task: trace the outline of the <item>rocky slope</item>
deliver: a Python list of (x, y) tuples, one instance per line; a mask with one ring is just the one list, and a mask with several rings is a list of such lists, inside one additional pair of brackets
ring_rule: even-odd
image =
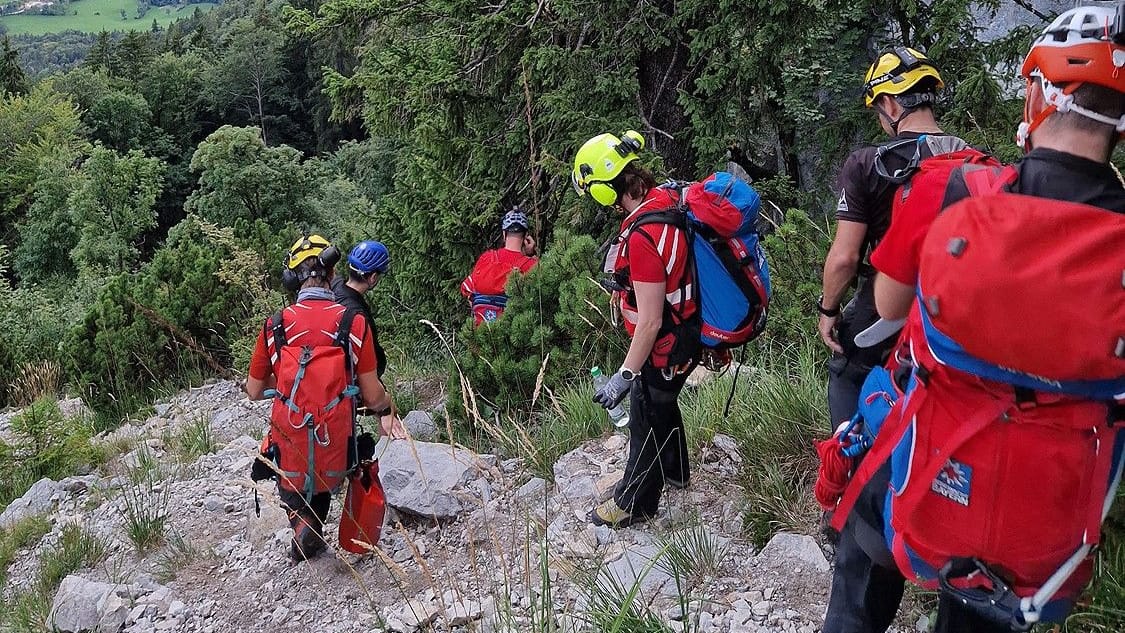
[[(620, 531), (590, 526), (584, 519), (591, 505), (608, 496), (623, 467), (626, 437), (616, 434), (585, 443), (556, 462), (553, 484), (527, 473), (520, 458), (505, 460), (426, 440), (434, 427), (426, 412), (408, 416), (414, 439), (390, 443), (379, 464), (391, 507), (378, 552), (362, 557), (339, 551), (297, 565), (286, 557), (290, 532), (271, 483), (254, 485), (247, 476), (262, 431), (267, 425), (268, 403), (248, 403), (232, 382), (216, 382), (181, 394), (156, 406), (156, 414), (143, 423), (123, 427), (99, 441), (124, 451), (102, 473), (40, 482), (0, 515), (0, 526), (21, 515), (44, 514), (52, 522), (51, 532), (12, 563), (5, 592), (11, 596), (30, 584), (44, 551), (58, 541), (65, 525), (77, 524), (105, 541), (109, 554), (102, 563), (66, 578), (54, 598), (49, 624), (63, 631), (324, 631), (598, 631), (626, 616), (652, 625), (647, 630), (812, 633), (819, 630), (827, 599), (830, 566), (813, 538), (782, 534), (759, 552), (741, 538), (740, 495), (733, 476), (740, 458), (733, 441), (719, 435), (704, 452), (688, 490), (669, 490), (657, 520)], [(167, 516), (163, 542), (140, 554), (127, 534), (126, 518), (138, 501)], [(217, 450), (188, 462), (178, 461), (171, 440), (192, 424), (210, 427)], [(254, 488), (260, 497), (261, 517), (255, 515)], [(336, 524), (327, 526), (334, 546)]]

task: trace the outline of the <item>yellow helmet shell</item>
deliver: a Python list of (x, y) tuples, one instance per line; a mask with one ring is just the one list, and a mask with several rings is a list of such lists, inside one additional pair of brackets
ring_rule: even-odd
[(604, 206), (611, 206), (616, 203), (617, 193), (609, 183), (620, 174), (627, 164), (638, 158), (638, 154), (645, 144), (643, 136), (636, 131), (628, 130), (620, 138), (610, 133), (601, 134), (592, 138), (582, 145), (576, 154), (571, 179), (575, 190), (582, 196), (589, 194), (596, 201)]
[(332, 245), (327, 239), (317, 234), (313, 234), (306, 237), (299, 238), (290, 248), (287, 255), (286, 265), (289, 269), (293, 270), (304, 261), (309, 258), (318, 256), (327, 248)]
[(914, 87), (927, 78), (932, 78), (935, 82), (935, 89), (944, 88), (944, 83), (936, 67), (924, 54), (914, 49), (905, 47), (897, 47), (891, 51), (884, 53), (867, 71), (864, 84), (865, 107), (871, 107), (879, 95), (888, 95), (895, 96), (910, 92)]

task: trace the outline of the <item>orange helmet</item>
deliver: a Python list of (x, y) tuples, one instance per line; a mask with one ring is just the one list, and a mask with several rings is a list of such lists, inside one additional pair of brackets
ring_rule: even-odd
[(1043, 94), (1049, 106), (1032, 121), (1025, 120), (1016, 136), (1020, 145), (1026, 147), (1027, 136), (1054, 112), (1072, 112), (1116, 127), (1119, 132), (1125, 132), (1125, 117), (1117, 119), (1074, 105), (1072, 94), (1081, 84), (1093, 83), (1125, 94), (1125, 37), (1122, 13), (1125, 2), (1115, 8), (1103, 6), (1082, 6), (1066, 11), (1047, 27), (1035, 41), (1022, 66), (1021, 75), (1030, 82), (1033, 78), (1042, 80)]

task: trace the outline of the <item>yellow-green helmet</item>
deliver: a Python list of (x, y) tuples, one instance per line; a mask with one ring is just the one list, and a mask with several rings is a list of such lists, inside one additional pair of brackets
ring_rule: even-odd
[[(911, 48), (898, 46), (890, 51), (883, 53), (867, 72), (864, 85), (865, 106), (871, 108), (879, 95), (899, 96), (915, 92), (926, 95), (944, 87), (943, 81), (935, 65), (923, 53)], [(917, 104), (908, 104), (909, 108), (925, 102), (932, 103), (932, 98), (921, 98)], [(921, 83), (926, 89), (921, 91)]]
[(640, 133), (630, 130), (622, 134), (621, 138), (608, 133), (601, 134), (590, 139), (576, 153), (571, 181), (576, 191), (581, 195), (590, 195), (595, 201), (604, 206), (612, 206), (617, 202), (618, 194), (611, 185), (611, 181), (620, 174), (627, 164), (638, 158), (638, 153), (644, 146), (644, 138)]

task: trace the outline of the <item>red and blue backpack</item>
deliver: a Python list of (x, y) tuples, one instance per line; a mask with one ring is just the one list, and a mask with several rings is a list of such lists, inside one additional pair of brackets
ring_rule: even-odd
[(1018, 174), (1012, 169), (974, 169), (963, 172), (970, 196), (945, 209), (935, 220), (923, 243), (909, 338), (913, 370), (903, 395), (894, 403), (840, 503), (832, 524), (839, 529), (870, 476), (889, 461), (891, 474), (884, 515), (884, 539), (900, 571), (915, 583), (944, 591), (983, 616), (1021, 631), (1043, 621), (1060, 621), (1091, 577), (1093, 552), (1125, 465), (1125, 254), (1125, 215), (1086, 205), (1011, 193)]
[(671, 209), (643, 214), (627, 228), (624, 235), (645, 224), (659, 223), (672, 225), (685, 231), (690, 243), (690, 275), (685, 275), (684, 286), (691, 282), (697, 293), (699, 340), (703, 346), (716, 349), (729, 349), (746, 344), (764, 331), (771, 293), (769, 269), (758, 228), (761, 200), (756, 190), (743, 180), (727, 172), (718, 172), (703, 180), (693, 183), (670, 183), (664, 186), (679, 190), (679, 203)]

